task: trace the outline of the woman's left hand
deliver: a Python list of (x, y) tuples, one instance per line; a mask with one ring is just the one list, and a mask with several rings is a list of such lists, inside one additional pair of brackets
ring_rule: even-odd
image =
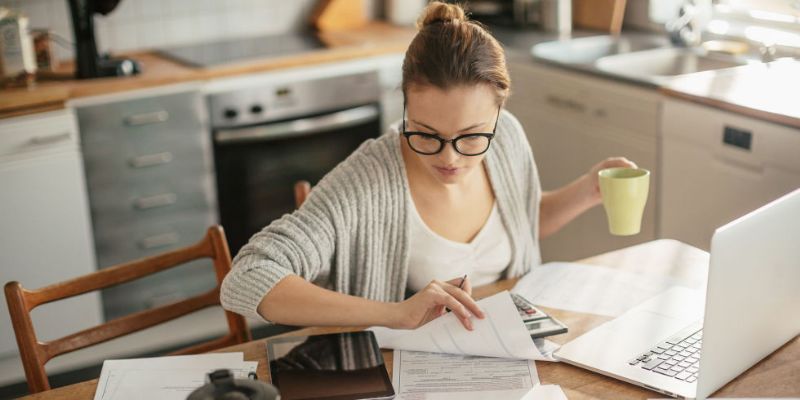
[(590, 186), (589, 191), (590, 200), (592, 205), (599, 204), (602, 200), (599, 185), (599, 179), (598, 174), (602, 169), (619, 167), (634, 168), (638, 168), (636, 164), (624, 157), (610, 157), (594, 165), (588, 173), (588, 181)]

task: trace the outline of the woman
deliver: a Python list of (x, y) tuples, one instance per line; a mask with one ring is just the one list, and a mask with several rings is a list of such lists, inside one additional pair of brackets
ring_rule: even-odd
[[(419, 31), (408, 48), (403, 66), (404, 120), (388, 134), (365, 143), (319, 182), (300, 209), (275, 221), (253, 237), (234, 259), (234, 268), (222, 282), (221, 301), (225, 308), (251, 317), (289, 325), (387, 326), (393, 328), (415, 328), (451, 309), (467, 329), (472, 329), (471, 317), (485, 317), (470, 295), (472, 286), (524, 274), (540, 262), (538, 239), (554, 232), (586, 210), (600, 203), (596, 171), (606, 167), (635, 166), (623, 158), (607, 159), (570, 184), (552, 192), (541, 193), (538, 174), (522, 126), (502, 107), (511, 87), (502, 47), (482, 26), (467, 20), (461, 7), (433, 1), (419, 19)], [(416, 292), (406, 299), (406, 291)]]

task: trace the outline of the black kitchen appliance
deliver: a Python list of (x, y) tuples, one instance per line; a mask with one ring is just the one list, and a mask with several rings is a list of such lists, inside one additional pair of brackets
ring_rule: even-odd
[(379, 136), (381, 131), (380, 106), (380, 86), (377, 71), (365, 71), (314, 77), (309, 73), (297, 74), (290, 78), (273, 77), (262, 84), (251, 81), (248, 87), (211, 94), (208, 99), (212, 129), (220, 221), (225, 228), (232, 254), (236, 254), (252, 235), (283, 215), (295, 209), (293, 186), (296, 181), (305, 180), (315, 184), (327, 173), (348, 156), (365, 140)]
[(138, 74), (141, 70), (139, 63), (134, 60), (126, 58), (111, 58), (107, 55), (99, 56), (97, 49), (94, 31), (93, 15), (97, 13), (103, 15), (109, 14), (118, 4), (121, 0), (68, 0), (70, 8), (75, 39), (75, 50), (76, 78), (83, 79), (117, 76), (128, 76)]

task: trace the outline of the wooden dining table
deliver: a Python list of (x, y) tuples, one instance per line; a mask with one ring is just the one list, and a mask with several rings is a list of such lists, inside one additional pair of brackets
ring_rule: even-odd
[[(637, 245), (581, 260), (582, 264), (598, 265), (641, 274), (672, 277), (685, 282), (703, 282), (707, 274), (709, 258), (708, 253), (678, 241), (663, 239)], [(716, 392), (713, 397), (800, 397), (800, 335), (794, 338), (747, 370)], [(569, 399), (643, 399), (664, 397), (658, 393), (561, 362), (536, 361), (538, 374), (542, 384), (559, 384)], [(540, 307), (570, 327), (568, 333), (549, 338), (554, 342), (562, 345), (612, 318), (605, 316)], [(27, 399), (93, 399), (98, 380), (94, 379), (32, 395)], [(258, 361), (257, 373), (260, 379), (269, 382), (265, 345), (267, 338), (252, 341), (218, 350), (217, 352), (242, 352), (246, 361)], [(513, 288), (517, 279), (508, 279), (474, 289), (473, 297), (480, 298)], [(279, 336), (299, 336), (359, 330), (364, 328), (344, 327), (309, 327), (286, 333)], [(386, 368), (391, 376), (393, 354), (392, 350), (382, 350)], [(798, 315), (787, 315), (786, 318), (798, 318)]]

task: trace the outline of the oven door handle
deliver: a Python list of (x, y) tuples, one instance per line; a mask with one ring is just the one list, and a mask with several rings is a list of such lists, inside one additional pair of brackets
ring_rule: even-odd
[(365, 105), (328, 114), (312, 117), (265, 125), (244, 128), (226, 129), (216, 130), (214, 136), (216, 143), (231, 143), (249, 141), (259, 141), (294, 136), (306, 135), (350, 127), (375, 119), (379, 116), (379, 108), (374, 105)]

